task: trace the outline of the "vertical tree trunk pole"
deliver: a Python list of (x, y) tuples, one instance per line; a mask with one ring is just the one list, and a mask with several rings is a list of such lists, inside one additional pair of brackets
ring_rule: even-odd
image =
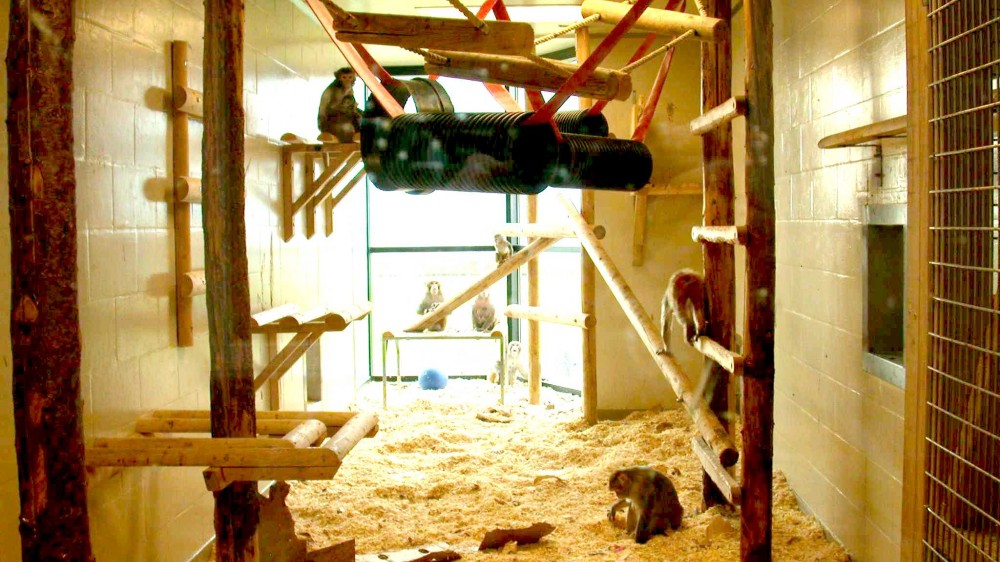
[[(583, 354), (582, 361), (583, 379), (582, 392), (584, 416), (587, 423), (594, 424), (598, 422), (597, 409), (597, 325), (595, 327), (583, 330)], [(596, 317), (596, 272), (594, 264), (588, 253), (581, 250), (581, 312)], [(584, 61), (590, 56), (590, 36), (588, 27), (576, 30), (576, 55), (578, 61)], [(583, 190), (580, 212), (585, 221), (592, 225), (595, 221), (595, 193), (591, 190)], [(593, 106), (593, 100), (586, 98), (578, 98), (581, 110)]]
[[(529, 373), (529, 403), (535, 405), (539, 404), (541, 391), (540, 331), (541, 323), (537, 320), (528, 320)], [(528, 284), (528, 305), (534, 307), (539, 306), (540, 295), (539, 278), (539, 257), (528, 262), (527, 266)], [(538, 205), (538, 195), (528, 195), (527, 200), (527, 219), (529, 223), (537, 223)], [(529, 244), (536, 239), (529, 238)]]
[[(731, 122), (702, 135), (704, 192), (703, 207), (703, 225), (708, 226), (729, 226), (735, 224), (732, 131)], [(705, 271), (710, 313), (709, 336), (728, 349), (733, 349), (733, 331), (735, 315), (735, 280), (734, 245), (708, 243), (703, 245), (703, 262)], [(722, 104), (732, 96), (732, 45), (731, 36), (719, 42), (701, 44), (702, 90), (702, 111), (706, 112)], [(730, 410), (730, 395), (731, 379), (728, 372), (710, 359), (705, 358), (706, 367), (711, 369), (711, 375), (716, 382), (709, 404), (726, 430), (730, 432), (729, 416), (723, 415)], [(725, 503), (725, 498), (707, 473), (703, 472), (703, 507)], [(729, 21), (732, 13), (730, 0), (705, 0), (704, 5), (708, 16)]]
[[(208, 314), (211, 360), (211, 424), (213, 437), (255, 437), (255, 407), (253, 383), (248, 272), (244, 211), (245, 205), (243, 79), (243, 37), (245, 7), (242, 0), (205, 0), (205, 104), (203, 154), (203, 210)], [(255, 533), (259, 518), (256, 482), (236, 482), (216, 494), (215, 520), (217, 561), (251, 561), (256, 559)]]
[(7, 55), (9, 167), (11, 238), (11, 322), (14, 423), (20, 497), (20, 529), (23, 560), (93, 560), (89, 534), (80, 391), (81, 344), (79, 334), (77, 282), (77, 242), (72, 120), (73, 3), (68, 0), (13, 0), (10, 5), (9, 46)]
[(770, 0), (745, 0), (746, 35), (747, 149), (746, 163), (747, 225), (746, 329), (743, 419), (743, 462), (741, 514), (741, 561), (771, 561), (774, 379), (774, 309), (775, 267), (774, 144), (772, 62), (772, 13)]

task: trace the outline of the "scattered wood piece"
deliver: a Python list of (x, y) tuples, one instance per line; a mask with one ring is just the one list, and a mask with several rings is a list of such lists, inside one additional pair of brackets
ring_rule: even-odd
[(513, 554), (517, 552), (517, 541), (510, 541), (504, 545), (500, 550), (501, 554)]
[(482, 421), (498, 423), (509, 423), (512, 419), (512, 413), (508, 410), (494, 407), (490, 407), (476, 414), (476, 418)]
[(502, 547), (509, 542), (514, 541), (519, 545), (530, 544), (537, 543), (543, 537), (551, 533), (555, 527), (547, 523), (536, 523), (528, 527), (519, 529), (497, 529), (487, 532), (479, 547), (480, 551), (488, 549), (494, 549)]
[(354, 562), (356, 559), (356, 554), (355, 539), (350, 540), (315, 551), (311, 552), (307, 555), (306, 562)]
[(707, 542), (711, 543), (720, 538), (731, 536), (736, 534), (736, 529), (727, 521), (721, 516), (715, 516), (709, 523), (705, 531), (705, 538)]
[(305, 562), (307, 552), (306, 541), (298, 538), (295, 534), (294, 521), (285, 501), (291, 487), (286, 482), (278, 481), (270, 488), (269, 495), (260, 495), (260, 522), (258, 528), (260, 559), (276, 562)]
[(548, 479), (554, 480), (563, 485), (566, 486), (567, 484), (565, 480), (559, 476), (555, 474), (540, 474), (535, 476), (533, 484), (537, 485), (541, 482)]
[(461, 556), (445, 543), (436, 543), (415, 548), (391, 552), (369, 554), (361, 555), (356, 558), (356, 562), (448, 562), (461, 559)]

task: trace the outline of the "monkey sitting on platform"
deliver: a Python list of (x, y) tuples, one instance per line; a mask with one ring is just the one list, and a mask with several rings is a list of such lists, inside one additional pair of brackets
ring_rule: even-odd
[(672, 275), (669, 281), (661, 303), (661, 333), (665, 354), (670, 355), (670, 331), (672, 314), (685, 330), (685, 339), (692, 344), (698, 337), (707, 333), (708, 323), (706, 309), (706, 297), (705, 282), (701, 275), (689, 269), (681, 269)]
[(647, 466), (635, 466), (615, 471), (609, 480), (609, 489), (617, 494), (619, 499), (609, 508), (608, 517), (610, 521), (614, 521), (618, 510), (627, 506), (626, 532), (634, 535), (636, 543), (644, 544), (655, 534), (664, 534), (665, 531), (680, 528), (684, 508), (680, 504), (675, 487), (667, 476)]
[[(442, 293), (440, 282), (435, 280), (426, 281), (426, 292), (417, 310), (417, 314), (424, 315), (438, 308), (444, 302), (443, 291)], [(443, 331), (446, 325), (447, 317), (427, 328), (428, 331)]]
[(490, 296), (488, 291), (484, 291), (476, 297), (472, 310), (472, 323), (474, 331), (489, 333), (497, 323), (494, 306), (490, 301)]

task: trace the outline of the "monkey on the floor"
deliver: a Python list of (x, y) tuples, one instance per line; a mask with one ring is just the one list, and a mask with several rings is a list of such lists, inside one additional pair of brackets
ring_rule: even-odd
[[(515, 340), (508, 343), (506, 358), (506, 381), (503, 383), (511, 387), (516, 381), (519, 374), (523, 379), (528, 379), (528, 372), (521, 360), (521, 344)], [(489, 382), (494, 383), (500, 383), (503, 376), (503, 367), (500, 361), (497, 361), (489, 376)]]
[(472, 310), (472, 322), (474, 331), (489, 333), (496, 324), (495, 309), (494, 305), (490, 301), (490, 296), (488, 291), (484, 291), (476, 297)]
[(663, 534), (665, 531), (680, 528), (683, 512), (675, 487), (667, 476), (647, 466), (635, 466), (615, 471), (609, 481), (609, 488), (620, 498), (609, 508), (608, 515), (609, 520), (614, 521), (618, 510), (627, 506), (626, 532), (634, 535), (636, 543), (644, 544), (655, 534)]
[(494, 238), (495, 240), (495, 244), (496, 254), (495, 252), (496, 263), (498, 267), (513, 254), (513, 246), (508, 242), (504, 236), (500, 234), (496, 234)]
[(426, 281), (426, 292), (417, 310), (417, 314), (425, 314), (430, 310), (432, 305), (436, 304), (440, 305), (444, 300), (443, 294), (441, 288), (440, 282), (435, 280)]
[(701, 275), (689, 269), (681, 269), (671, 276), (661, 302), (661, 333), (665, 354), (670, 355), (670, 340), (671, 314), (685, 330), (685, 339), (692, 344), (698, 336), (704, 335), (707, 331), (708, 323), (706, 309), (706, 299), (705, 282)]

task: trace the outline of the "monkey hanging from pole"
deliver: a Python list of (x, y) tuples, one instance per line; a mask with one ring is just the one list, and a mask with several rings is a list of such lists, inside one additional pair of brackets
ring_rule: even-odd
[(670, 344), (671, 316), (685, 329), (685, 339), (692, 345), (698, 337), (707, 333), (708, 326), (705, 282), (702, 276), (690, 269), (681, 269), (673, 274), (668, 282), (661, 304), (661, 333), (665, 355), (672, 355)]

